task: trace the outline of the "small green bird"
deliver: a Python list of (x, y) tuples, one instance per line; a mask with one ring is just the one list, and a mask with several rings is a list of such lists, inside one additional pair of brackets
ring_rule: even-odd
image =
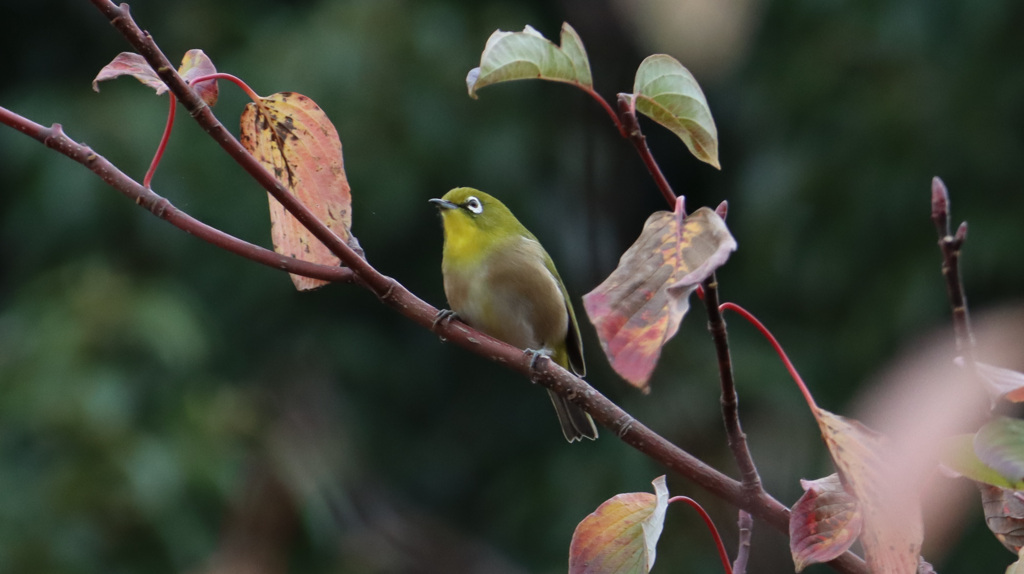
[[(454, 188), (440, 199), (429, 200), (439, 208), (445, 237), (442, 266), (445, 292), (452, 311), (474, 328), (515, 346), (548, 356), (558, 364), (582, 377), (585, 371), (579, 327), (566, 289), (550, 257), (533, 234), (524, 227), (504, 204), (492, 196), (472, 188)], [(591, 416), (580, 407), (549, 390), (565, 438), (571, 443), (582, 438), (597, 439), (598, 433)]]

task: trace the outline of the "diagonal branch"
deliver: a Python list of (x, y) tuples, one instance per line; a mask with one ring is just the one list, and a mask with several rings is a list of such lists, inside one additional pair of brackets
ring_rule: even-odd
[[(200, 230), (207, 241), (239, 254), (247, 244), (251, 249), (250, 258), (300, 274), (315, 273), (317, 278), (358, 283), (372, 291), (380, 300), (413, 321), (460, 346), (508, 367), (574, 401), (591, 413), (596, 421), (614, 432), (622, 440), (666, 467), (691, 480), (715, 495), (763, 520), (782, 532), (787, 532), (789, 509), (762, 490), (753, 494), (742, 484), (717, 471), (649, 429), (582, 380), (549, 360), (543, 360), (534, 366), (531, 356), (510, 345), (476, 331), (457, 321), (434, 323), (438, 310), (413, 294), (396, 281), (380, 273), (314, 216), (247, 152), (181, 78), (147, 33), (143, 32), (130, 17), (127, 5), (116, 6), (107, 0), (90, 0), (144, 57), (205, 131), (265, 189), (341, 259), (348, 269), (324, 267), (291, 260), (209, 228), (176, 209), (155, 193), (143, 194), (125, 183), (126, 176), (87, 147), (74, 142), (62, 134), (59, 126), (44, 128), (0, 108), (0, 120), (88, 167), (103, 179), (157, 215), (190, 232)], [(830, 563), (839, 572), (862, 574), (867, 572), (864, 562), (850, 552)]]

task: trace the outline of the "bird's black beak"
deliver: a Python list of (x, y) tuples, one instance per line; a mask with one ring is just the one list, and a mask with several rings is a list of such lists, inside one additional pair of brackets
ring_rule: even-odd
[(434, 204), (440, 209), (444, 210), (457, 209), (458, 205), (449, 201), (442, 199), (437, 198), (429, 199), (429, 202)]

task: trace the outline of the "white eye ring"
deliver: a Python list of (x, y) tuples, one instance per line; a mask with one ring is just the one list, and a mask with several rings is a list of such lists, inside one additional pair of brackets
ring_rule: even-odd
[(483, 206), (479, 199), (474, 196), (470, 196), (462, 205), (471, 212), (475, 214), (480, 214), (483, 210)]

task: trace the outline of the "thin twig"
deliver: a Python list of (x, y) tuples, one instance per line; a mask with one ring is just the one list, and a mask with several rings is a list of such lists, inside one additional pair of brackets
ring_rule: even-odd
[(949, 301), (952, 311), (957, 351), (963, 357), (970, 371), (974, 371), (974, 355), (975, 341), (971, 326), (962, 279), (959, 268), (960, 252), (967, 235), (967, 222), (961, 223), (955, 234), (951, 234), (951, 220), (949, 212), (950, 201), (948, 191), (943, 181), (938, 176), (932, 179), (932, 219), (938, 234), (938, 243), (943, 256), (942, 271), (945, 281)]
[(739, 419), (738, 410), (738, 397), (736, 391), (726, 325), (719, 304), (717, 277), (713, 274), (702, 283), (705, 306), (708, 313), (708, 327), (715, 345), (719, 366), (720, 380), (722, 389), (721, 406), (729, 445), (739, 468), (744, 488), (749, 496), (755, 496), (762, 491), (761, 480), (749, 450), (748, 444)]
[(734, 574), (745, 574), (749, 561), (753, 524), (753, 517), (749, 512), (740, 509), (738, 519), (738, 552), (732, 568)]
[[(714, 342), (719, 365), (720, 381), (722, 390), (721, 399), (722, 416), (726, 427), (728, 443), (739, 468), (745, 495), (752, 498), (763, 493), (762, 483), (749, 449), (748, 443), (739, 418), (738, 399), (733, 374), (727, 329), (719, 302), (718, 287), (716, 275), (712, 274), (702, 285), (705, 305), (708, 313), (708, 328)], [(733, 569), (735, 573), (745, 574), (750, 551), (753, 522), (749, 514), (741, 509), (738, 526), (740, 536), (738, 542), (737, 556)]]
[(734, 570), (730, 565), (727, 552), (718, 530), (710, 516), (701, 505), (691, 498), (686, 496), (675, 496), (668, 500), (669, 505), (675, 502), (683, 502), (698, 512), (712, 536), (717, 548), (724, 569), (726, 574), (735, 574)]
[(617, 125), (624, 136), (633, 144), (669, 206), (674, 209), (677, 196), (658, 165), (652, 154), (640, 127), (635, 108), (635, 103), (630, 94), (618, 94), (619, 115), (621, 119), (621, 123)]

